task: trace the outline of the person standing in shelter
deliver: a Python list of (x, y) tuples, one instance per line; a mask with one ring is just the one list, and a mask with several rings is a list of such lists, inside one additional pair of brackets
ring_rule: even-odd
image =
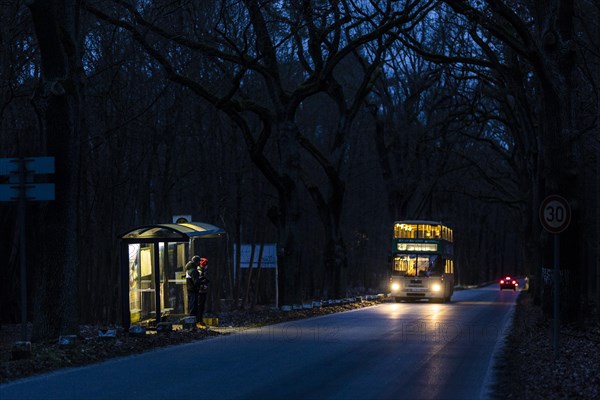
[(188, 305), (189, 315), (197, 317), (198, 315), (198, 308), (199, 292), (198, 290), (200, 275), (198, 268), (200, 265), (201, 259), (198, 255), (194, 255), (191, 260), (187, 263), (185, 267), (186, 275), (186, 282), (188, 301)]
[(207, 276), (208, 259), (204, 258), (200, 258), (199, 265), (199, 277), (197, 286), (198, 290), (198, 309), (197, 320), (200, 324), (204, 325), (203, 318), (204, 310), (207, 297), (208, 287), (210, 282)]

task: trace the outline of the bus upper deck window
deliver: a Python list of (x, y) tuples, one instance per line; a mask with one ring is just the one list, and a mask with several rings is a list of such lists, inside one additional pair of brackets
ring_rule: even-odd
[(396, 224), (394, 227), (394, 236), (397, 238), (415, 238), (416, 230), (416, 226), (411, 224)]

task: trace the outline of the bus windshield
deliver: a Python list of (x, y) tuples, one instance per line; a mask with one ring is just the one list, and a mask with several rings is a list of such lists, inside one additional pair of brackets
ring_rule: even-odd
[(445, 271), (445, 267), (442, 258), (437, 255), (423, 255), (409, 254), (407, 255), (397, 255), (394, 260), (394, 271), (405, 276), (441, 276)]

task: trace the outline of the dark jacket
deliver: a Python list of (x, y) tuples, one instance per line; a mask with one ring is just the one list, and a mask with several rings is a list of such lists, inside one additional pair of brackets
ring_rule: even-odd
[(201, 273), (194, 264), (188, 264), (186, 267), (186, 277), (187, 291), (191, 292), (206, 293), (208, 290), (209, 279), (207, 278), (205, 273)]
[(186, 265), (186, 284), (188, 292), (197, 292), (198, 290), (200, 275), (199, 271), (197, 269), (196, 265), (191, 262)]
[(205, 272), (199, 272), (199, 277), (196, 286), (199, 293), (207, 293), (208, 290), (209, 280), (207, 277)]

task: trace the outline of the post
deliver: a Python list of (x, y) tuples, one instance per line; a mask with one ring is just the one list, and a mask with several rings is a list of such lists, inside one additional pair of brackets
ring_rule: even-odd
[(154, 267), (153, 271), (154, 271), (155, 300), (156, 325), (161, 322), (161, 306), (160, 302), (161, 298), (161, 289), (160, 284), (161, 280), (160, 273), (160, 269), (159, 242), (154, 242), (154, 255), (153, 259)]
[(545, 230), (554, 235), (554, 269), (553, 276), (554, 283), (553, 320), (553, 343), (555, 360), (559, 354), (559, 322), (560, 316), (559, 303), (560, 281), (559, 263), (560, 249), (559, 233), (563, 231), (569, 226), (571, 217), (571, 210), (568, 201), (559, 195), (554, 194), (546, 197), (540, 205), (539, 214), (540, 221)]
[(559, 354), (559, 324), (560, 312), (559, 308), (560, 280), (559, 261), (560, 251), (559, 247), (560, 243), (559, 238), (559, 234), (554, 234), (554, 272), (553, 270), (554, 278), (553, 315), (553, 341), (554, 357), (557, 361)]
[(122, 325), (125, 330), (129, 331), (131, 323), (130, 300), (130, 291), (131, 289), (129, 285), (130, 274), (129, 265), (129, 243), (121, 239), (120, 248), (120, 258), (119, 256), (120, 264), (120, 297), (121, 311)]
[(278, 269), (279, 269), (277, 261), (276, 260), (275, 275), (275, 306), (278, 310), (279, 306), (279, 273)]
[(26, 257), (26, 236), (25, 232), (26, 226), (26, 215), (27, 179), (27, 161), (23, 158), (19, 158), (19, 197), (18, 212), (20, 268), (20, 288), (21, 322), (21, 341), (27, 341), (27, 302)]
[(20, 288), (20, 302), (22, 327), (21, 331), (22, 341), (27, 341), (27, 299), (26, 248), (26, 201), (49, 201), (54, 200), (54, 184), (42, 183), (34, 183), (33, 174), (49, 174), (54, 173), (54, 157), (35, 157), (31, 158), (21, 157), (18, 158), (0, 158), (0, 176), (9, 175), (9, 183), (0, 185), (0, 202), (9, 201), (17, 201), (17, 225), (19, 246)]

